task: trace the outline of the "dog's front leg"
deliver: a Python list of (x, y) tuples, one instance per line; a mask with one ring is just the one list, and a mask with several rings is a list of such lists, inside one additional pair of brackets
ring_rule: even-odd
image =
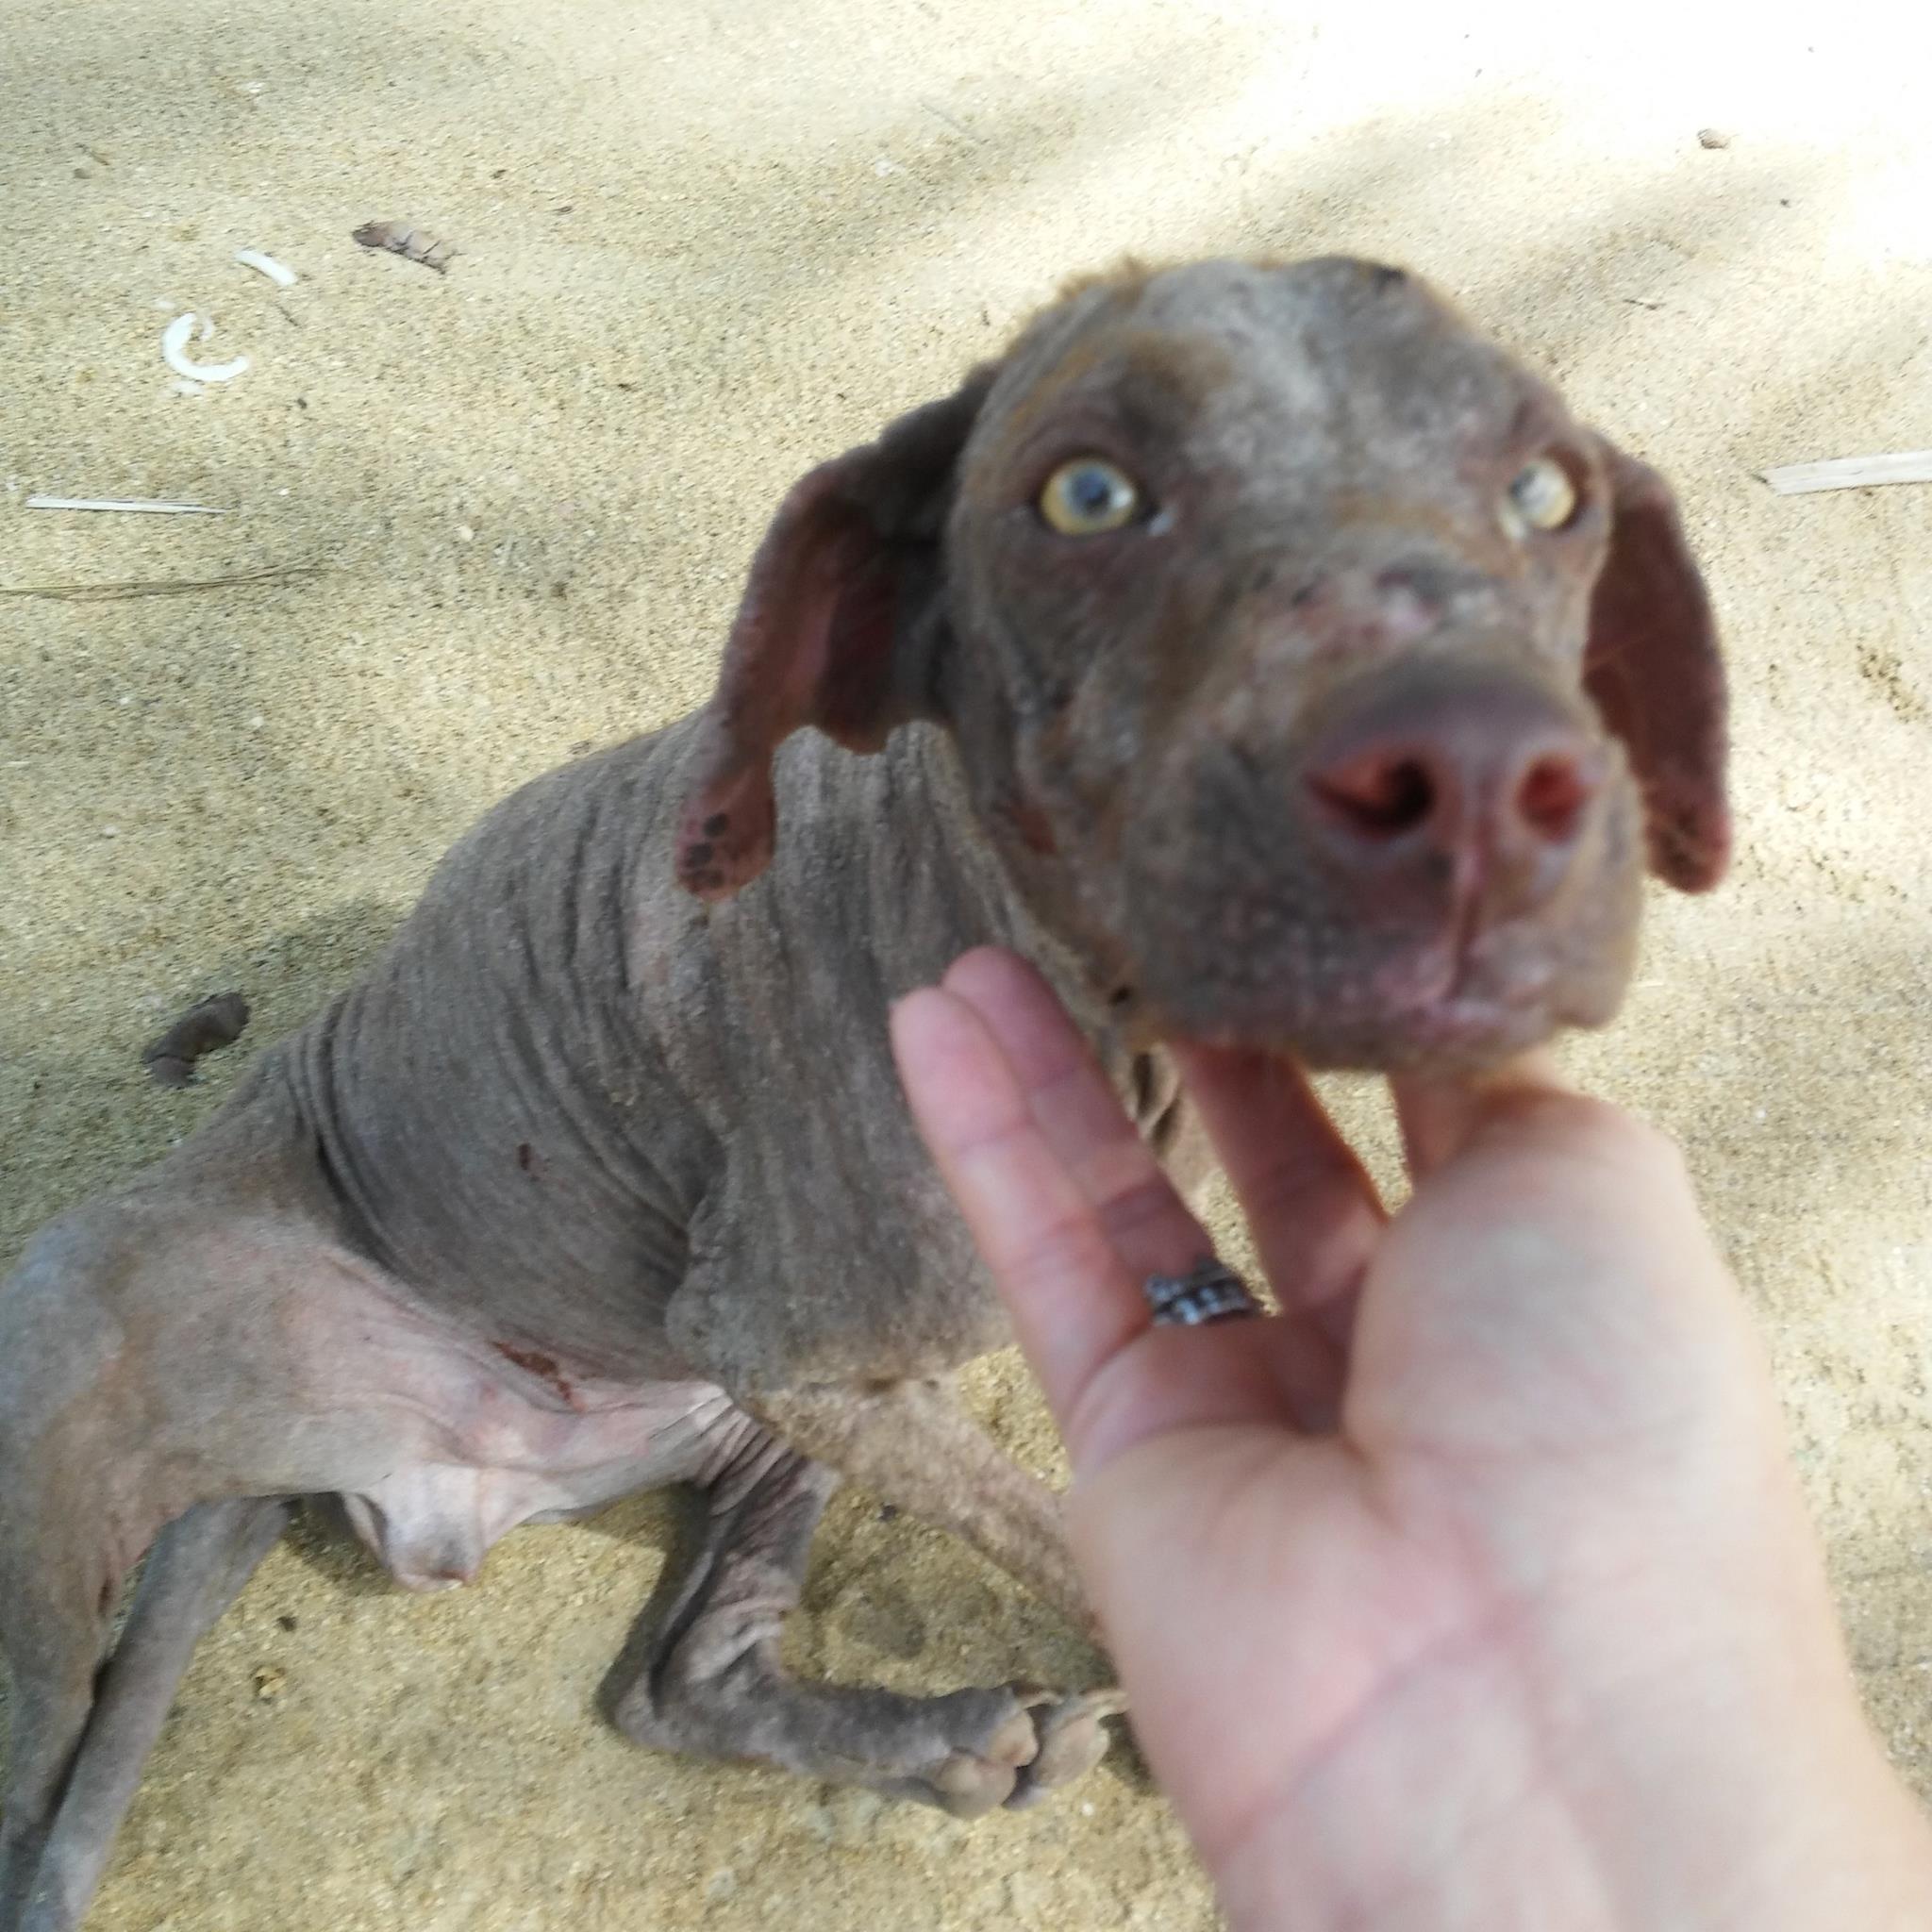
[(959, 1406), (949, 1387), (934, 1378), (870, 1385), (825, 1385), (746, 1397), (744, 1404), (794, 1449), (828, 1464), (886, 1501), (966, 1541), (1090, 1634), (1098, 1637), (1068, 1548), (1059, 1496), (1012, 1461)]

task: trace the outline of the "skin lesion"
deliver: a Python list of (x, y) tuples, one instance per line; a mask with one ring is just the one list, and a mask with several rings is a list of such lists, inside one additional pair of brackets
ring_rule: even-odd
[(575, 1407), (575, 1396), (572, 1385), (554, 1357), (539, 1350), (520, 1347), (498, 1340), (491, 1344), (505, 1358), (547, 1384), (565, 1404)]

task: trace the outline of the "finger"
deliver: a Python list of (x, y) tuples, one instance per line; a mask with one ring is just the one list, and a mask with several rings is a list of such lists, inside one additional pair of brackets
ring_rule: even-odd
[(1407, 1167), (1418, 1181), (1454, 1158), (1499, 1103), (1524, 1094), (1574, 1091), (1559, 1072), (1553, 1051), (1540, 1046), (1486, 1074), (1459, 1078), (1397, 1075), (1391, 1082)]
[(1100, 1363), (1144, 1327), (1147, 1315), (1137, 1285), (1106, 1236), (1089, 1201), (1037, 1125), (1015, 1074), (976, 1008), (952, 993), (931, 988), (899, 1002), (891, 1016), (892, 1043), (915, 1120), (1011, 1310), (1020, 1341), (1058, 1415), (1070, 1407)]
[(1264, 1271), (1285, 1306), (1304, 1309), (1334, 1344), (1346, 1345), (1361, 1277), (1387, 1219), (1368, 1175), (1327, 1115), (1302, 1069), (1284, 1056), (1191, 1045), (1176, 1051), (1183, 1075), (1249, 1222)]
[[(999, 1044), (1043, 1137), (1090, 1202), (1127, 1276), (1139, 1286), (1152, 1275), (1182, 1274), (1213, 1249), (1213, 1239), (1179, 1194), (1053, 991), (1033, 965), (991, 946), (957, 959), (943, 988), (970, 1003)], [(1341, 1361), (1331, 1336), (1291, 1305), (1288, 1321), (1272, 1322), (1241, 1344), (1253, 1357), (1240, 1368), (1245, 1378), (1257, 1364), (1271, 1373), (1289, 1419), (1307, 1432), (1329, 1430), (1341, 1407)], [(1197, 1342), (1163, 1343), (1159, 1357), (1199, 1376), (1204, 1373)], [(1176, 1419), (1180, 1391), (1152, 1400), (1153, 1410)], [(1209, 1373), (1195, 1387), (1213, 1406), (1225, 1394)], [(1278, 1119), (1252, 1122), (1255, 1132), (1271, 1132)]]
[(1154, 1273), (1180, 1274), (1211, 1250), (1211, 1239), (1179, 1195), (1097, 1063), (1091, 1049), (1038, 971), (1012, 954), (982, 947), (960, 958), (944, 976), (944, 989), (973, 1006), (996, 1041), (1045, 1141), (1086, 1198), (1127, 1273), (1138, 1282)]
[[(1041, 1133), (1090, 1200), (1126, 1273), (1138, 1285), (1154, 1274), (1180, 1274), (1213, 1249), (1211, 1238), (1193, 1215), (1133, 1123), (1054, 991), (1032, 965), (1005, 951), (986, 947), (962, 957), (945, 975), (944, 989), (968, 1000), (981, 1015), (1012, 1069)], [(1332, 1336), (1298, 1303), (1286, 1299), (1285, 1320), (1272, 1321), (1241, 1345), (1255, 1354), (1241, 1368), (1245, 1376), (1256, 1362), (1272, 1374), (1288, 1417), (1306, 1431), (1325, 1431), (1339, 1413), (1342, 1364)], [(1256, 1165), (1262, 1137), (1286, 1127), (1296, 1140), (1306, 1137), (1306, 1120), (1278, 1107), (1248, 1124), (1247, 1158)], [(1343, 1256), (1338, 1247), (1334, 1258), (1338, 1299), (1344, 1284), (1350, 1300), (1360, 1257)], [(1302, 1082), (1294, 1086), (1335, 1146), (1340, 1146), (1312, 1095)], [(1177, 1359), (1199, 1370), (1198, 1343), (1181, 1344)], [(1178, 1414), (1171, 1393), (1153, 1405), (1163, 1414)], [(1346, 1326), (1340, 1298), (1333, 1310), (1339, 1326)], [(1341, 1152), (1350, 1175), (1360, 1175), (1345, 1149)]]
[(1033, 1118), (1019, 1080), (977, 1009), (950, 992), (931, 988), (902, 999), (891, 1016), (894, 1050), (916, 1122), (1007, 1303), (1021, 1344), (1046, 1394), (1077, 1469), (1090, 1469), (1144, 1435), (1204, 1422), (1281, 1419), (1274, 1374), (1254, 1346), (1232, 1341), (1257, 1325), (1243, 1321), (1200, 1331), (1151, 1330), (1139, 1279), (1127, 1270), (1085, 1197)]

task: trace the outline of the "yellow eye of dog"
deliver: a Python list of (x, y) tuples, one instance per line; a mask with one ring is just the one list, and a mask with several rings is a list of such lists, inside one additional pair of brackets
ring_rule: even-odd
[(1508, 508), (1529, 528), (1550, 532), (1563, 527), (1574, 518), (1577, 506), (1577, 493), (1564, 467), (1549, 458), (1531, 460), (1513, 479), (1508, 490)]
[(1040, 512), (1046, 523), (1059, 534), (1077, 537), (1102, 534), (1121, 528), (1135, 515), (1141, 503), (1140, 489), (1124, 472), (1103, 458), (1083, 456), (1059, 466), (1048, 479), (1037, 502)]

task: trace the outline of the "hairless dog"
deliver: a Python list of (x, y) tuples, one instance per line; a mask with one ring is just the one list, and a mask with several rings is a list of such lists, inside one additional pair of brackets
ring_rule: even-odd
[[(816, 1521), (842, 1477), (953, 1532), (1084, 1622), (1053, 1493), (1007, 1460), (953, 1401), (948, 1374), (1007, 1339), (995, 1298), (908, 1121), (888, 1052), (887, 1006), (983, 941), (1018, 948), (1044, 970), (1162, 1154), (1199, 1171), (1163, 1041), (1242, 1042), (1327, 1067), (1473, 1067), (1614, 1012), (1629, 973), (1644, 867), (1690, 891), (1714, 883), (1727, 855), (1723, 681), (1705, 592), (1660, 479), (1571, 417), (1557, 395), (1401, 270), (1331, 259), (1126, 271), (1074, 287), (960, 387), (796, 484), (757, 553), (712, 701), (673, 727), (587, 758), (523, 788), (456, 845), (384, 956), (314, 1021), (263, 1053), (215, 1119), (149, 1170), (43, 1228), (0, 1295), (0, 1637), (15, 1687), (0, 1854), (0, 1932), (64, 1932), (79, 1924), (189, 1654), (306, 1496), (331, 1496), (396, 1580), (423, 1591), (465, 1581), (512, 1525), (580, 1513), (648, 1485), (696, 1484), (708, 1504), (704, 1546), (666, 1617), (605, 1687), (608, 1714), (642, 1744), (779, 1765), (974, 1813), (1035, 1799), (1094, 1763), (1118, 1698), (983, 1687), (922, 1697), (797, 1681), (778, 1660)], [(116, 1606), (147, 1553), (117, 1639)]]

